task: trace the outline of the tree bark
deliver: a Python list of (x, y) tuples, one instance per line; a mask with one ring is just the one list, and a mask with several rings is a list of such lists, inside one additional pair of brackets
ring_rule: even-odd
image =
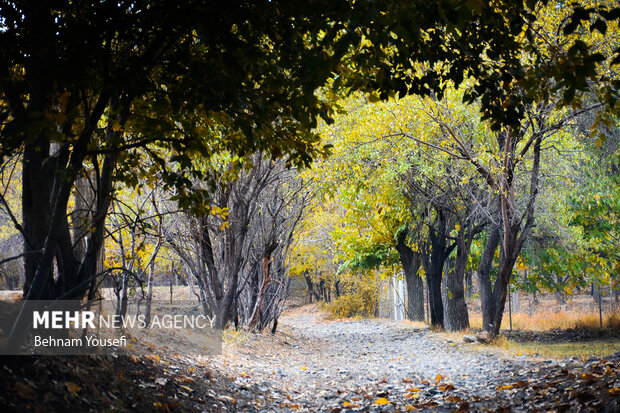
[(304, 277), (307, 285), (308, 291), (309, 303), (313, 303), (313, 296), (316, 296), (316, 301), (320, 301), (319, 300), (318, 296), (314, 290), (314, 286), (312, 280), (310, 276), (306, 274)]
[(422, 264), (426, 272), (428, 289), (430, 306), (431, 325), (442, 328), (444, 328), (444, 312), (441, 287), (442, 283), (443, 269), (445, 261), (456, 245), (456, 242), (448, 247), (446, 235), (448, 220), (443, 211), (438, 210), (434, 226), (429, 229), (429, 242), (427, 242), (426, 252), (422, 258)]
[(472, 223), (468, 223), (467, 228), (462, 228), (457, 237), (457, 250), (456, 257), (454, 261), (454, 268), (448, 271), (445, 279), (447, 290), (447, 296), (445, 320), (446, 328), (450, 331), (459, 331), (469, 328), (469, 321), (467, 305), (465, 298), (464, 278), (471, 245), (475, 236)]
[(481, 306), (483, 322), (483, 330), (490, 331), (493, 321), (493, 316), (495, 312), (495, 303), (493, 300), (493, 293), (490, 275), (494, 257), (500, 241), (500, 231), (499, 226), (493, 226), (490, 231), (483, 251), (477, 272), (480, 286)]
[(37, 267), (42, 255), (42, 251), (50, 224), (50, 204), (52, 181), (53, 174), (46, 160), (49, 156), (50, 145), (44, 138), (32, 145), (26, 145), (23, 156), (22, 171), (22, 209), (24, 237), (24, 262), (25, 280), (23, 290), (24, 298), (28, 295)]
[(421, 264), (421, 259), (420, 254), (413, 251), (406, 243), (406, 232), (402, 231), (397, 237), (396, 248), (399, 254), (406, 280), (408, 304), (407, 305), (407, 315), (410, 320), (417, 321), (424, 321), (425, 316), (424, 307), (424, 286), (422, 278), (418, 275), (418, 271)]
[(153, 293), (154, 281), (154, 269), (155, 263), (153, 259), (149, 266), (148, 274), (147, 289), (146, 303), (145, 312), (146, 322), (147, 326), (150, 322), (151, 316), (151, 309)]

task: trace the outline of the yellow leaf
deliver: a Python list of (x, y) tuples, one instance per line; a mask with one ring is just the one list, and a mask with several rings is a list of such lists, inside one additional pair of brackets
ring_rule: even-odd
[(408, 388), (410, 389), (406, 389), (410, 392), (418, 392), (422, 390), (418, 388)]
[(415, 407), (409, 404), (408, 403), (405, 407), (407, 411), (413, 411), (418, 410)]
[(81, 389), (82, 388), (75, 383), (73, 382), (66, 382), (65, 385), (67, 389), (67, 391), (73, 395), (76, 395)]
[(447, 384), (449, 385), (442, 386), (441, 389), (443, 391), (449, 391), (454, 389), (454, 385), (452, 384)]
[(442, 380), (442, 378), (441, 374), (438, 374), (435, 379), (437, 384)]
[(191, 392), (195, 391), (189, 387), (184, 385), (182, 385), (178, 386), (190, 392)]
[(380, 405), (386, 405), (391, 403), (385, 397), (381, 397), (375, 401), (375, 404)]

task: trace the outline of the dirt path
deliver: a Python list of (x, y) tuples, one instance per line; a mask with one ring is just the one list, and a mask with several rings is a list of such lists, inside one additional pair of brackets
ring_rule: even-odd
[[(231, 388), (240, 398), (238, 408), (250, 410), (283, 411), (298, 410), (315, 411), (362, 410), (366, 411), (428, 409), (443, 411), (478, 409), (484, 410), (505, 407), (517, 411), (548, 410), (551, 405), (586, 409), (593, 408), (599, 383), (602, 390), (616, 386), (618, 361), (608, 363), (609, 383), (601, 383), (597, 371), (596, 382), (585, 383), (577, 370), (585, 368), (574, 360), (554, 361), (535, 361), (522, 357), (511, 357), (496, 354), (496, 349), (480, 349), (479, 345), (451, 342), (426, 329), (414, 328), (408, 323), (383, 320), (327, 321), (321, 312), (305, 307), (283, 316), (280, 322), (282, 327), (278, 334), (250, 337), (238, 344), (225, 348), (224, 354), (218, 361), (233, 379)], [(571, 393), (577, 404), (570, 404), (570, 399), (561, 397), (564, 390)], [(584, 371), (598, 368), (593, 359)], [(559, 381), (552, 390), (547, 384), (550, 380)], [(587, 393), (578, 393), (580, 382)]]
[(193, 412), (249, 411), (253, 412), (328, 411), (419, 411), (610, 412), (620, 411), (620, 353), (603, 359), (548, 361), (508, 356), (495, 347), (449, 341), (442, 335), (408, 323), (383, 320), (329, 321), (315, 307), (301, 307), (287, 313), (280, 320), (281, 327), (276, 335), (226, 331), (223, 356), (190, 357), (183, 347), (172, 344), (156, 348), (151, 356), (109, 357), (98, 356), (78, 357), (0, 357), (0, 411), (46, 411)]

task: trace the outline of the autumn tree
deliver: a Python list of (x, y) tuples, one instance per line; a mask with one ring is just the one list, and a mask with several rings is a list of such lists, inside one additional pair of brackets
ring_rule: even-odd
[[(287, 256), (293, 241), (293, 235), (301, 222), (308, 199), (303, 180), (296, 177), (296, 171), (285, 168), (283, 161), (271, 161), (260, 152), (246, 160), (232, 156), (214, 157), (209, 173), (215, 186), (212, 190), (212, 202), (205, 213), (193, 214), (186, 210), (176, 220), (173, 231), (169, 234), (167, 242), (183, 262), (187, 271), (197, 282), (205, 313), (215, 314), (218, 325), (223, 328), (229, 321), (234, 320), (253, 329), (263, 330), (270, 322), (275, 330), (288, 284)], [(196, 181), (197, 188), (205, 184)]]

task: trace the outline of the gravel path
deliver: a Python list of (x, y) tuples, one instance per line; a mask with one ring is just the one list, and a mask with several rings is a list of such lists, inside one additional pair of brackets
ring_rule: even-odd
[(267, 333), (257, 341), (248, 343), (236, 353), (228, 364), (235, 378), (233, 384), (244, 398), (261, 395), (251, 406), (242, 404), (237, 407), (255, 410), (289, 411), (295, 409), (312, 411), (344, 408), (358, 410), (403, 410), (426, 407), (449, 411), (459, 408), (465, 400), (493, 399), (497, 394), (496, 387), (509, 380), (518, 381), (522, 372), (530, 372), (542, 363), (520, 358), (506, 358), (484, 350), (474, 349), (480, 345), (451, 342), (426, 329), (413, 328), (410, 324), (385, 320), (337, 321), (327, 322), (321, 312), (313, 311), (286, 315), (281, 318), (281, 331), (273, 337)]

